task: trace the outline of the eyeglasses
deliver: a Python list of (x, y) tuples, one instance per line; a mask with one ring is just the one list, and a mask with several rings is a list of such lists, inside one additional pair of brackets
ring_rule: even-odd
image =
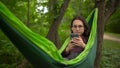
[(77, 29), (77, 26), (80, 30), (81, 29), (85, 26), (81, 25), (76, 26), (78, 25), (76, 25), (71, 26), (76, 29)]

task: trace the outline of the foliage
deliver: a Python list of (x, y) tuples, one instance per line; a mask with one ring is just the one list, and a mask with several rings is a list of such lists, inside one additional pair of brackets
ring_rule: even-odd
[[(83, 0), (82, 11), (81, 15), (85, 18), (87, 17), (94, 8), (95, 2), (94, 4), (94, 0), (85, 0), (84, 2)], [(89, 6), (88, 7), (88, 5), (89, 5)]]
[(101, 61), (101, 67), (99, 68), (119, 68), (120, 66), (120, 58), (119, 60), (120, 54), (119, 55), (120, 49), (120, 43), (118, 42), (108, 40), (104, 40), (103, 47), (103, 49)]
[[(36, 33), (37, 33), (45, 37), (48, 32), (50, 25), (54, 22), (48, 22), (52, 20), (49, 18), (53, 18), (57, 17), (57, 15), (51, 16), (49, 16), (48, 5), (48, 0), (30, 0), (30, 26), (29, 28)], [(58, 33), (59, 31), (59, 36), (61, 43), (61, 45), (70, 34), (70, 30), (69, 26), (71, 21), (73, 17), (77, 15), (81, 15), (85, 18), (86, 18), (93, 8), (94, 4), (93, 0), (71, 0), (63, 19), (59, 28)], [(8, 38), (0, 31), (0, 68), (16, 68), (17, 65), (21, 63), (24, 58), (14, 45), (10, 42)], [(103, 55), (101, 63), (101, 68), (114, 68), (114, 67), (116, 68), (120, 66), (118, 62), (120, 62), (120, 60), (118, 60), (120, 56), (120, 55), (118, 55), (120, 48), (120, 47), (116, 45), (120, 45), (119, 44), (118, 42), (117, 44), (112, 41), (105, 40), (104, 43), (103, 51)], [(13, 13), (23, 22), (26, 23), (27, 9), (27, 0), (1, 0), (10, 10)], [(111, 17), (106, 25), (106, 31), (117, 32), (119, 28), (120, 23), (120, 9)], [(57, 2), (55, 8), (58, 13), (60, 12), (58, 12), (63, 1), (64, 0), (57, 0)], [(38, 7), (42, 7), (41, 9)], [(117, 46), (112, 46), (115, 45)]]
[[(26, 16), (25, 15), (28, 15), (26, 13), (27, 12), (27, 2), (26, 2), (27, 0), (20, 0), (19, 2), (18, 0), (11, 1), (9, 2), (9, 0), (6, 1), (6, 0), (2, 0), (3, 3), (4, 3), (19, 19), (22, 20), (24, 23), (26, 22)], [(23, 10), (23, 11), (20, 10)], [(23, 12), (24, 11), (24, 12)]]
[(36, 23), (32, 24), (32, 26), (28, 27), (34, 32), (40, 34), (40, 35), (45, 37), (49, 29), (49, 25), (46, 23), (45, 23), (41, 25), (38, 23), (34, 24)]
[(119, 31), (120, 27), (119, 24), (120, 26), (120, 18), (119, 20), (120, 16), (120, 7), (110, 18), (107, 22), (107, 24), (105, 26), (105, 30), (109, 32), (120, 33), (120, 29)]
[(10, 42), (8, 38), (0, 31), (0, 68), (15, 68), (20, 62), (21, 64), (21, 62), (23, 59), (24, 58), (14, 45)]

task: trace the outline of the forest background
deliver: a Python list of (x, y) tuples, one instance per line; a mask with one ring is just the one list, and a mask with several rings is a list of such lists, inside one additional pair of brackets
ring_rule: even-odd
[[(57, 46), (59, 48), (65, 40), (70, 34), (70, 30), (69, 26), (72, 18), (77, 15), (80, 15), (86, 18), (92, 10), (96, 7), (98, 2), (94, 0), (54, 0), (10, 0), (12, 1), (6, 0), (1, 0), (1, 2), (5, 4), (11, 12), (23, 22), (29, 28), (34, 32), (47, 38), (54, 42)], [(4, 34), (0, 29), (0, 68), (18, 68), (21, 66), (26, 67), (26, 66), (22, 64), (26, 64), (25, 58), (24, 57), (10, 41)], [(109, 8), (105, 8), (103, 7), (104, 8), (104, 12), (110, 9), (107, 9), (110, 8), (115, 10), (110, 12), (113, 12), (108, 16), (104, 16), (105, 24), (101, 23), (99, 24), (103, 24), (101, 28), (102, 29), (103, 27), (103, 35), (104, 33), (106, 34), (117, 38), (120, 39), (120, 26), (119, 28), (120, 22), (120, 8), (119, 4), (120, 0), (116, 1), (112, 0), (100, 0), (101, 3), (107, 4), (106, 6)], [(103, 39), (101, 48), (100, 53), (101, 51), (101, 58), (102, 59), (98, 58), (100, 60), (100, 67), (99, 64), (97, 65), (101, 68), (119, 68), (120, 66), (120, 56), (119, 51), (120, 53), (120, 42), (116, 41)], [(58, 23), (56, 27), (55, 24), (55, 23)], [(114, 7), (110, 6), (113, 5), (114, 5)], [(27, 66), (29, 67), (29, 63)], [(108, 13), (104, 14), (107, 15), (107, 14)], [(98, 18), (100, 16), (99, 14)], [(30, 67), (32, 67), (31, 64)], [(103, 11), (102, 9), (101, 11)], [(58, 41), (55, 41), (56, 40)]]

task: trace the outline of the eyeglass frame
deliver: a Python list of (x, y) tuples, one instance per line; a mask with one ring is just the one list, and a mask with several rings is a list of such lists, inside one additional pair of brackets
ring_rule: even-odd
[(80, 29), (85, 28), (83, 27), (85, 26), (81, 25), (76, 26), (78, 25), (72, 25), (72, 28), (77, 29), (77, 27)]

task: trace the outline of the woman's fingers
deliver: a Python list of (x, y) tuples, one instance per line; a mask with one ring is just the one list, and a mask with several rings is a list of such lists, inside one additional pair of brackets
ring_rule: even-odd
[(79, 38), (74, 38), (70, 41), (73, 42), (74, 42), (73, 45), (80, 46), (81, 48), (84, 43), (81, 37), (77, 37)]

